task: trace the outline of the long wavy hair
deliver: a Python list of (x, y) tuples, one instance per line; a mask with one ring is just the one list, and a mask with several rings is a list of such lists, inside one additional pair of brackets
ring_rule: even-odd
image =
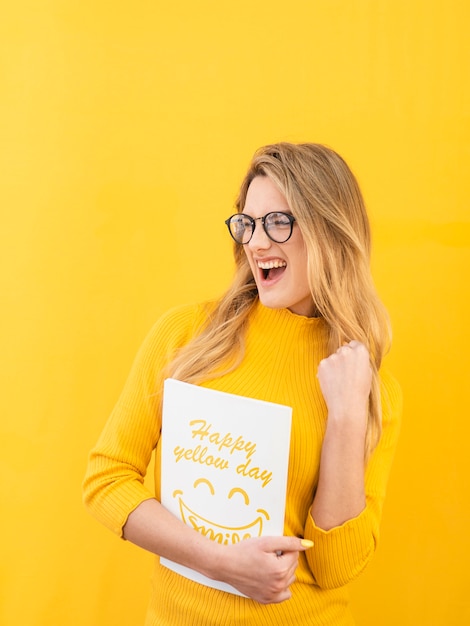
[[(389, 347), (391, 336), (388, 315), (376, 292), (370, 272), (371, 239), (369, 222), (363, 198), (355, 177), (342, 157), (326, 146), (312, 143), (294, 144), (282, 142), (260, 148), (254, 155), (237, 197), (236, 207), (239, 212), (243, 210), (249, 185), (256, 176), (266, 176), (275, 183), (285, 197), (301, 231), (307, 249), (309, 285), (317, 312), (327, 323), (329, 331), (329, 352), (333, 353), (337, 348), (353, 339), (363, 342), (368, 347), (373, 375), (371, 388), (365, 450), (367, 459), (379, 441), (381, 430), (381, 403), (378, 371), (384, 354)], [(244, 354), (244, 333), (250, 313), (258, 298), (257, 288), (242, 246), (235, 244), (234, 251), (236, 270), (232, 284), (225, 294), (208, 308), (208, 320), (201, 332), (179, 351), (168, 367), (166, 375), (195, 384), (217, 377), (236, 368)]]

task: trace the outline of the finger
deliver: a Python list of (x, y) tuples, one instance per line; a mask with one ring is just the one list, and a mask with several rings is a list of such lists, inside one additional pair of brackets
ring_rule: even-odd
[(280, 537), (265, 537), (263, 549), (267, 552), (274, 552), (277, 556), (281, 556), (283, 553), (304, 551), (312, 547), (313, 547), (313, 542), (307, 539), (303, 539), (296, 537), (282, 536)]
[(368, 354), (369, 353), (369, 349), (368, 348), (365, 344), (361, 342), (356, 340), (353, 340), (349, 342), (348, 346), (354, 350), (361, 350)]
[(365, 345), (360, 342), (356, 340), (352, 340), (347, 344), (352, 348), (358, 347), (363, 345)]
[(299, 552), (307, 550), (313, 547), (314, 544), (313, 541), (306, 539), (300, 539), (292, 537), (284, 537), (284, 539), (288, 540), (283, 550), (284, 553)]

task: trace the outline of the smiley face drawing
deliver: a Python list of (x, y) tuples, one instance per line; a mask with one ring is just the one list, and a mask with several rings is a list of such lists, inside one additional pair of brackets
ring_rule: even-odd
[[(183, 491), (177, 488), (173, 493), (173, 498), (177, 499), (182, 520), (205, 537), (224, 545), (235, 544), (243, 540), (254, 537), (260, 537), (262, 534), (264, 521), (270, 519), (269, 514), (263, 509), (256, 509), (257, 516), (246, 524), (235, 526), (229, 526), (209, 520), (189, 507), (183, 499)], [(240, 498), (243, 505), (249, 508), (250, 500), (246, 491), (238, 487), (233, 487), (228, 494), (227, 499), (233, 503), (236, 499), (239, 507)], [(212, 496), (216, 495), (213, 484), (207, 478), (198, 478), (193, 485), (193, 489), (203, 489)]]

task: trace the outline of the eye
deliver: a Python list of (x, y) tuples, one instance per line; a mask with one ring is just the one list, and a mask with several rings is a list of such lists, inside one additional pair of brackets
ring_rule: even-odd
[(232, 219), (231, 224), (231, 229), (233, 233), (236, 237), (242, 237), (246, 229), (251, 229), (251, 223), (247, 217), (243, 216), (239, 216)]
[(205, 484), (208, 486), (211, 493), (213, 496), (215, 493), (215, 491), (213, 486), (211, 482), (208, 480), (204, 478), (200, 478), (194, 482), (194, 488), (198, 487), (201, 484)]
[(276, 227), (281, 227), (290, 226), (290, 222), (289, 218), (286, 214), (280, 213), (271, 213), (268, 218), (269, 226)]
[(236, 220), (236, 224), (237, 228), (242, 229), (251, 228), (252, 222), (248, 216), (242, 215)]
[(243, 496), (246, 506), (247, 505), (249, 504), (249, 497), (247, 493), (247, 492), (240, 488), (233, 488), (230, 492), (228, 496), (229, 500), (230, 499), (232, 498), (234, 494), (239, 493)]

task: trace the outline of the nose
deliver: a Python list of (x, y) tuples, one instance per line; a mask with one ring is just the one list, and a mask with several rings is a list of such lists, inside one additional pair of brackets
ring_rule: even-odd
[(260, 218), (256, 218), (254, 231), (251, 239), (247, 245), (253, 250), (268, 249), (272, 245), (272, 241), (267, 235), (265, 231), (264, 226)]

